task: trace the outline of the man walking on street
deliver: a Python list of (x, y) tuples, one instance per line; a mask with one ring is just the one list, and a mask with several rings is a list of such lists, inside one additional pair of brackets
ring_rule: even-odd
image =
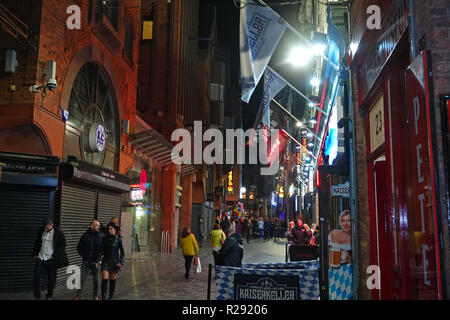
[(264, 223), (264, 237), (265, 235), (264, 240), (267, 241), (265, 240), (269, 241), (270, 237), (270, 234), (271, 224), (268, 218), (266, 216)]
[(259, 234), (259, 238), (262, 239), (263, 236), (264, 222), (262, 218), (261, 217), (258, 221)]
[(219, 265), (235, 267), (241, 267), (242, 263), (243, 255), (243, 242), (240, 234), (237, 233), (236, 234), (228, 221), (224, 223), (226, 239), (219, 253), (219, 259), (220, 263)]
[(91, 223), (90, 227), (81, 237), (77, 246), (77, 251), (82, 258), (81, 273), (81, 288), (77, 290), (75, 300), (80, 300), (82, 292), (87, 277), (91, 272), (93, 279), (93, 294), (94, 300), (98, 300), (98, 275), (100, 263), (100, 254), (104, 238), (104, 234), (100, 230), (100, 222), (94, 219)]
[(47, 219), (43, 228), (40, 229), (35, 244), (33, 251), (33, 256), (36, 261), (34, 270), (33, 283), (34, 299), (40, 299), (41, 288), (40, 287), (41, 275), (45, 270), (48, 279), (46, 299), (51, 301), (56, 284), (57, 269), (70, 265), (65, 251), (66, 245), (66, 240), (63, 232), (58, 228), (54, 227), (53, 220)]

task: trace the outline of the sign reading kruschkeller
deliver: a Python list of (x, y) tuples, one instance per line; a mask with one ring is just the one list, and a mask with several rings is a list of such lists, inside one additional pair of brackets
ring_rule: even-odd
[(234, 278), (235, 300), (299, 300), (300, 292), (300, 280), (298, 275), (257, 275), (243, 274), (235, 273)]

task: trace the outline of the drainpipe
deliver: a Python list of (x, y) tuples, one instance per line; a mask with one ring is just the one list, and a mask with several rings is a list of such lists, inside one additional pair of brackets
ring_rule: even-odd
[(414, 61), (417, 55), (416, 54), (415, 35), (415, 28), (414, 13), (414, 9), (413, 0), (409, 0), (409, 4), (410, 24), (410, 36), (411, 46), (412, 60), (410, 61)]
[[(358, 288), (360, 284), (359, 260), (358, 231), (358, 212), (356, 188), (357, 182), (357, 176), (355, 150), (356, 150), (355, 137), (355, 117), (352, 96), (353, 77), (349, 65), (349, 76), (348, 80), (345, 84), (345, 93), (346, 105), (348, 109), (348, 116), (350, 120), (348, 128), (351, 135), (349, 142), (350, 182), (350, 200), (352, 219), (352, 251), (353, 259), (352, 282), (352, 299), (357, 301), (359, 297), (358, 292)], [(348, 43), (351, 44), (351, 9), (353, 1), (348, 3), (347, 27), (348, 25)]]

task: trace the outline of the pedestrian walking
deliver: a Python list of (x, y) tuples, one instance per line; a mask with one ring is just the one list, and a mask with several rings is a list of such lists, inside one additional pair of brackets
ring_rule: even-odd
[(100, 230), (100, 222), (94, 219), (91, 223), (90, 227), (81, 237), (77, 246), (77, 252), (82, 257), (81, 274), (80, 282), (81, 286), (77, 291), (75, 298), (75, 300), (80, 300), (86, 279), (90, 273), (93, 279), (93, 300), (99, 300), (98, 295), (98, 275), (100, 267), (100, 255), (105, 235)]
[(103, 234), (107, 235), (108, 233), (108, 225), (110, 224), (113, 224), (114, 228), (115, 228), (116, 232), (119, 236), (121, 236), (121, 232), (120, 228), (119, 219), (116, 217), (112, 217), (109, 223), (109, 224), (105, 226), (101, 228)]
[(226, 238), (225, 233), (220, 229), (220, 225), (216, 223), (215, 223), (213, 227), (213, 229), (210, 234), (211, 244), (214, 261), (214, 265), (218, 265), (219, 259), (219, 252)]
[(259, 237), (261, 240), (263, 236), (264, 222), (262, 218), (261, 217), (258, 221)]
[(107, 300), (106, 296), (108, 287), (108, 279), (109, 281), (109, 300), (112, 300), (116, 286), (116, 282), (119, 272), (123, 266), (125, 258), (125, 253), (124, 251), (121, 237), (118, 233), (117, 226), (111, 222), (107, 226), (108, 234), (104, 238), (100, 255), (102, 258), (101, 262), (102, 282), (101, 286), (102, 296), (102, 300)]
[(248, 218), (245, 222), (245, 231), (247, 242), (248, 243), (250, 243), (251, 238), (253, 230), (253, 224), (250, 218)]
[(68, 258), (65, 250), (66, 248), (66, 240), (63, 232), (58, 228), (54, 227), (54, 223), (52, 219), (47, 219), (44, 226), (39, 231), (33, 250), (33, 255), (35, 262), (33, 281), (33, 290), (35, 299), (40, 299), (41, 290), (40, 285), (42, 273), (45, 271), (47, 276), (47, 291), (46, 296), (47, 300), (52, 300), (53, 294), (56, 284), (57, 269), (68, 266), (69, 264)]
[(189, 280), (189, 274), (190, 270), (194, 257), (198, 257), (199, 255), (199, 247), (194, 235), (191, 233), (189, 228), (185, 227), (183, 230), (182, 234), (181, 243), (182, 253), (184, 257), (185, 261), (185, 278)]
[(269, 241), (270, 235), (271, 224), (268, 218), (266, 216), (264, 223), (264, 240), (267, 241), (265, 240)]
[(233, 230), (228, 222), (224, 223), (226, 239), (219, 253), (220, 259), (220, 265), (235, 267), (241, 267), (242, 263), (243, 255), (243, 242), (241, 236)]

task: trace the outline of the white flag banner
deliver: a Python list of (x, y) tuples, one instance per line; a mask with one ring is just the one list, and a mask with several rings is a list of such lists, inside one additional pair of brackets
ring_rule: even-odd
[(242, 6), (240, 18), (240, 53), (241, 75), (242, 101), (249, 103), (250, 98), (265, 70), (287, 26), (287, 23), (275, 12), (268, 7), (256, 4), (251, 0), (244, 0), (240, 2)]
[(282, 79), (272, 72), (270, 68), (266, 68), (264, 75), (264, 82), (263, 105), (263, 110), (262, 117), (261, 121), (265, 126), (270, 127), (270, 101), (286, 86), (286, 82)]

